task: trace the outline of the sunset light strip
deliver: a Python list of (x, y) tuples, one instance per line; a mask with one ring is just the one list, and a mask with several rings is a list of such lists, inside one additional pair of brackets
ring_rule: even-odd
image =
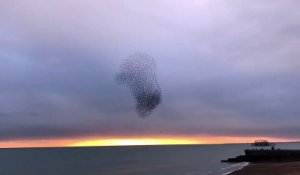
[(111, 139), (97, 140), (93, 140), (83, 141), (76, 143), (70, 146), (117, 146), (136, 145), (173, 145), (192, 144), (201, 144), (201, 142), (196, 140), (178, 139), (172, 139), (154, 138), (156, 139), (150, 138), (146, 138), (136, 139), (133, 138), (129, 139)]
[(280, 142), (299, 141), (295, 139), (282, 138), (262, 137), (253, 136), (255, 137), (235, 137), (213, 136), (193, 136), (195, 137), (188, 136), (184, 137), (184, 136), (179, 137), (173, 136), (154, 136), (152, 137), (137, 137), (139, 138), (131, 137), (92, 137), (76, 138), (54, 139), (47, 139), (25, 140), (16, 140), (0, 141), (0, 148), (17, 148), (40, 147), (77, 147), (100, 146), (121, 146), (144, 145), (180, 145), (203, 144), (215, 144), (238, 143), (251, 143), (258, 139), (265, 139), (272, 142)]

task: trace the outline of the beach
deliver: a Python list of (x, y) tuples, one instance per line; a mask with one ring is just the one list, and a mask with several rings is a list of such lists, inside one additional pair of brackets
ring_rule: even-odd
[(229, 174), (230, 175), (300, 175), (300, 162), (286, 162), (282, 163), (266, 163), (250, 164), (242, 169)]

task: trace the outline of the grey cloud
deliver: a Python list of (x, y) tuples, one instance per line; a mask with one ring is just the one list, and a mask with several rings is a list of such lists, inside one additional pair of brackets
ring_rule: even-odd
[(10, 117), (12, 115), (10, 113), (0, 112), (0, 117)]
[[(116, 1), (38, 1), (31, 0), (17, 1), (12, 0), (0, 2), (0, 111), (9, 111), (9, 117), (1, 115), (0, 130), (2, 139), (71, 137), (93, 135), (134, 135), (143, 134), (190, 135), (194, 134), (261, 135), (300, 138), (297, 134), (299, 119), (299, 58), (298, 40), (300, 33), (296, 31), (299, 25), (299, 2), (294, 0), (282, 1), (252, 1), (248, 0), (238, 1), (182, 1), (178, 0), (150, 1)], [(134, 116), (134, 102), (128, 89), (119, 86), (114, 83), (114, 75), (118, 70), (119, 64), (124, 57), (138, 50), (147, 52), (157, 59), (158, 80), (164, 92), (164, 99), (147, 122), (138, 120)]]

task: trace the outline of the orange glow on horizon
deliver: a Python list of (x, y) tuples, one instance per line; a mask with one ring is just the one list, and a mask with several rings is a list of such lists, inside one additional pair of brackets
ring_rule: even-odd
[(134, 145), (175, 145), (198, 144), (215, 144), (238, 143), (251, 143), (258, 139), (265, 139), (272, 142), (278, 142), (299, 141), (295, 139), (288, 139), (265, 137), (235, 137), (213, 136), (193, 136), (195, 137), (187, 136), (183, 136), (179, 137), (173, 136), (146, 136), (144, 137), (93, 137), (79, 138), (59, 139), (37, 140), (18, 140), (4, 141), (0, 141), (0, 148), (15, 148), (38, 147), (74, 147), (97, 146), (124, 146), (129, 145), (127, 146)]
[(140, 145), (174, 145), (193, 144), (201, 144), (201, 142), (196, 140), (182, 139), (174, 139), (156, 138), (117, 138), (113, 139), (105, 139), (93, 140), (81, 141), (71, 145), (69, 146), (121, 146)]

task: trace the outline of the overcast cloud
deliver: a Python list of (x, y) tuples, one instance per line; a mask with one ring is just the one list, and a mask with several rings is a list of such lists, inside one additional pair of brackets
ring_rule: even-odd
[[(5, 0), (0, 3), (0, 140), (35, 138), (56, 138), (86, 136), (105, 136), (124, 135), (128, 136), (149, 135), (191, 135), (264, 136), (290, 138), (300, 138), (300, 79), (299, 72), (300, 18), (299, 1), (295, 0), (280, 1), (276, 0), (213, 0), (112, 0), (108, 1), (80, 0)], [(123, 59), (136, 52), (145, 52), (155, 58), (157, 66), (157, 78), (163, 93), (162, 102), (147, 119), (140, 119), (135, 112), (135, 103), (128, 88), (116, 84), (113, 80)]]

